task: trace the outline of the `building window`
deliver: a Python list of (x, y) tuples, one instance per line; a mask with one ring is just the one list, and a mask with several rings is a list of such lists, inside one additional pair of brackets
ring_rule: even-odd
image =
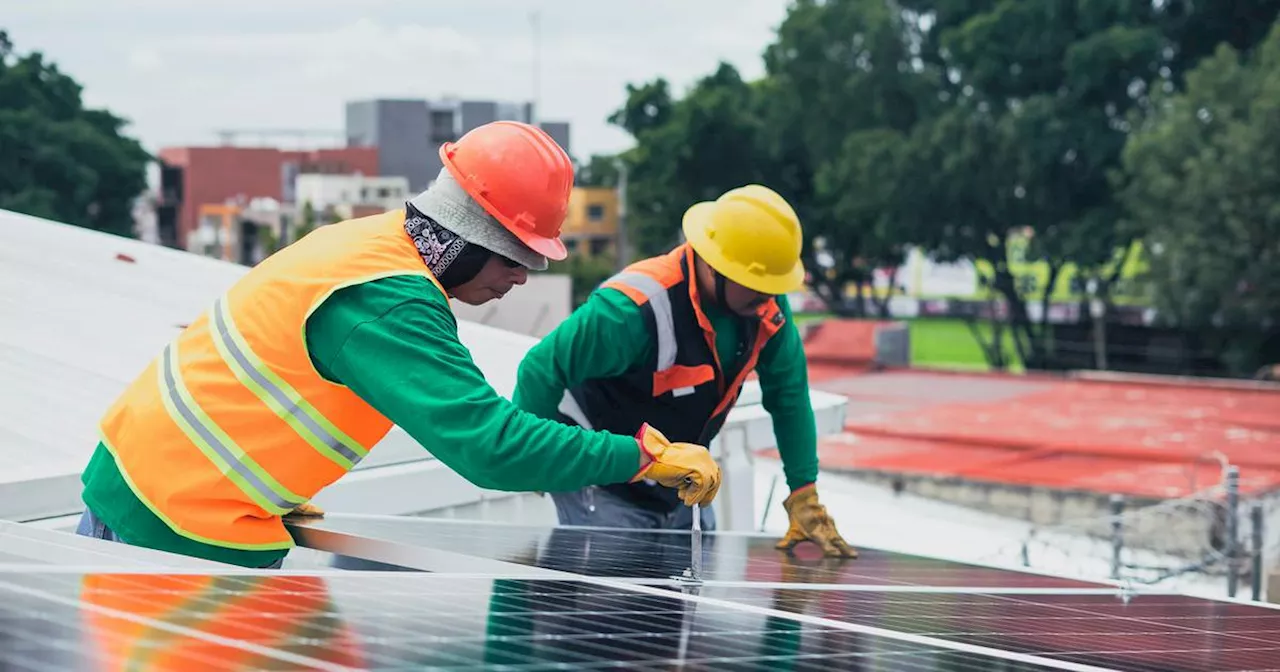
[(603, 205), (599, 204), (591, 204), (587, 206), (587, 219), (594, 222), (598, 222), (603, 220), (605, 215), (605, 210)]
[(596, 238), (591, 240), (589, 246), (591, 256), (601, 255), (610, 249), (612, 241), (607, 238)]
[(574, 239), (565, 239), (563, 241), (568, 252), (576, 252), (578, 245), (578, 240)]
[(452, 110), (436, 110), (431, 112), (430, 122), (431, 126), (431, 139), (436, 143), (450, 142), (457, 139), (454, 135), (454, 116)]

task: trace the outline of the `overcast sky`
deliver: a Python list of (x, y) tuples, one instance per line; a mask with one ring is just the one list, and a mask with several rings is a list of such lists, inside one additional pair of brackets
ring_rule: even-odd
[(530, 13), (541, 11), (541, 117), (572, 122), (571, 150), (577, 157), (628, 147), (631, 138), (604, 119), (624, 101), (625, 84), (665, 76), (679, 91), (725, 59), (753, 78), (762, 72), (761, 54), (786, 12), (786, 0), (225, 0), (212, 3), (177, 0), (8, 0), (0, 19), (19, 52), (43, 51), (84, 86), (87, 104), (106, 107), (134, 122), (131, 131), (151, 151), (167, 145), (213, 144), (218, 129), (295, 128), (342, 131), (345, 101), (378, 97), (527, 100), (533, 96), (533, 43)]

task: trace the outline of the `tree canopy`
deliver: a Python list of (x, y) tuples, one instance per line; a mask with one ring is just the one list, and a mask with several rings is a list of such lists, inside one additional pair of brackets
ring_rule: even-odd
[[(1054, 342), (1046, 318), (1054, 286), (1067, 267), (1106, 304), (1124, 259), (1145, 235), (1151, 216), (1128, 217), (1120, 195), (1128, 165), (1120, 161), (1135, 128), (1189, 82), (1188, 71), (1221, 43), (1248, 53), (1275, 21), (1280, 4), (1272, 0), (1128, 2), (992, 0), (795, 0), (764, 53), (765, 77), (749, 83), (725, 63), (680, 95), (663, 79), (628, 88), (628, 101), (610, 120), (633, 134), (637, 145), (622, 156), (631, 169), (628, 193), (634, 244), (645, 254), (660, 251), (678, 240), (680, 214), (693, 203), (751, 181), (772, 186), (793, 204), (803, 223), (811, 288), (837, 312), (866, 312), (864, 301), (846, 302), (845, 286), (868, 286), (874, 269), (898, 267), (908, 246), (919, 247), (937, 261), (974, 261), (982, 283), (1003, 299), (1020, 359), (1033, 368), (1052, 365)], [(1044, 261), (1049, 269), (1047, 287), (1024, 287), (1010, 270), (1016, 261)], [(1031, 291), (1044, 292), (1037, 321), (1026, 303)]]
[(124, 135), (126, 121), (105, 110), (84, 108), (80, 85), (37, 52), (18, 54), (7, 33), (0, 31), (0, 207), (119, 235), (133, 236), (132, 202), (146, 187), (145, 169), (150, 157), (137, 141)]
[(1121, 194), (1130, 217), (1129, 228), (1143, 234), (1154, 250), (1150, 266), (1157, 308), (1168, 322), (1192, 328), (1217, 327), (1234, 336), (1228, 359), (1239, 372), (1247, 372), (1263, 362), (1250, 358), (1260, 341), (1276, 331), (1280, 313), (1280, 163), (1280, 125), (1280, 25), (1250, 57), (1225, 43), (1187, 74), (1184, 91), (1157, 94), (1150, 112), (1134, 133), (1123, 154), (1125, 179)]

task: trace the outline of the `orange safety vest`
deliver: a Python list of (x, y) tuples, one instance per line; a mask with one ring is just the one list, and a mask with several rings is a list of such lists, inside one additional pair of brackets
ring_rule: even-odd
[(178, 670), (276, 669), (287, 665), (307, 667), (312, 661), (359, 670), (366, 664), (356, 633), (343, 621), (331, 599), (325, 578), (310, 576), (215, 576), (195, 574), (86, 574), (82, 580), (81, 600), (84, 622), (96, 649), (89, 658), (101, 663), (100, 670)]
[(315, 370), (306, 346), (305, 325), (309, 316), (332, 294), (343, 288), (395, 275), (426, 276), (442, 291), (403, 229), (403, 209), (323, 227), (259, 263), (215, 302), (211, 309), (179, 334), (115, 402), (100, 423), (102, 436), (133, 492), (175, 532), (199, 542), (244, 550), (286, 549), (294, 545), (280, 518), (350, 470), (388, 433), (393, 423), (346, 387), (327, 381)]

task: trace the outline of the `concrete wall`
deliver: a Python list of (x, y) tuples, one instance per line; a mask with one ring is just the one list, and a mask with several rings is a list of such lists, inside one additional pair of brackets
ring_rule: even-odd
[(540, 122), (540, 127), (550, 135), (567, 153), (571, 152), (570, 145), (570, 124), (567, 122)]
[(382, 159), (382, 175), (400, 175), (408, 178), (410, 191), (415, 193), (424, 189), (436, 176), (442, 166), (435, 146), (430, 139), (430, 120), (428, 108), (424, 101), (380, 101), (378, 145)]
[(452, 301), (457, 319), (475, 322), (501, 329), (539, 338), (546, 335), (572, 312), (570, 276), (544, 273), (530, 274), (528, 282), (524, 285), (513, 288), (503, 299), (480, 306), (472, 306)]
[(377, 120), (377, 101), (356, 101), (345, 104), (345, 133), (348, 146), (376, 146), (378, 137)]
[(351, 102), (346, 105), (346, 132), (348, 143), (375, 146), (379, 149), (379, 175), (398, 175), (408, 178), (411, 192), (421, 191), (437, 174), (441, 166), (430, 138), (430, 118), (426, 100), (374, 100)]

